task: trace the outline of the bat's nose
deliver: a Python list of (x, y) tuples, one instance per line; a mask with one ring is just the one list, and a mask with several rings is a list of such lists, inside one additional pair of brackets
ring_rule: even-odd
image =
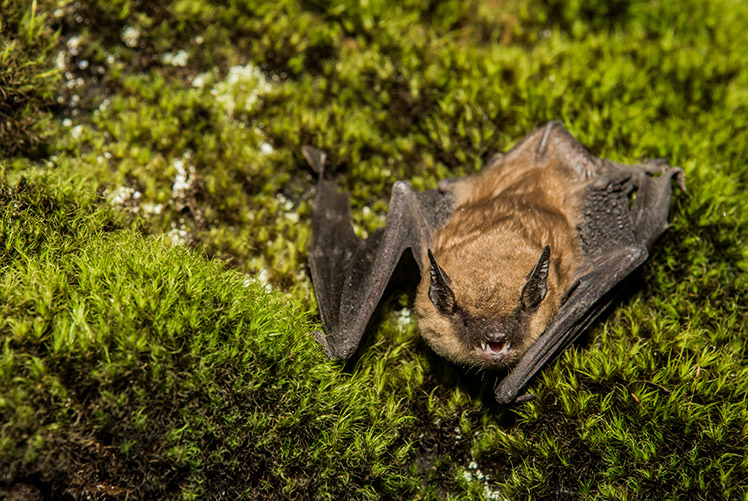
[(487, 337), (487, 341), (495, 343), (501, 343), (506, 341), (508, 337), (506, 333), (500, 332), (496, 332), (489, 334)]

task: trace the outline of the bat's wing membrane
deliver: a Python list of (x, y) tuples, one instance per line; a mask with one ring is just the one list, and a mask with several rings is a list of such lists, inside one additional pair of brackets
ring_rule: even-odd
[(385, 228), (377, 231), (364, 241), (354, 234), (351, 223), (349, 196), (338, 191), (333, 183), (324, 179), (324, 153), (307, 146), (303, 150), (307, 159), (320, 176), (313, 208), (312, 233), (309, 262), (324, 331), (315, 331), (315, 337), (322, 346), (327, 356), (332, 359), (346, 359), (353, 355), (358, 347), (368, 322), (376, 307), (403, 252), (410, 247), (419, 266), (435, 230), (446, 222), (452, 212), (453, 198), (450, 193), (431, 190), (415, 193), (408, 183), (400, 181), (394, 184)]
[(542, 132), (537, 148), (541, 153), (558, 155), (571, 165), (581, 167), (591, 180), (583, 210), (585, 219), (578, 228), (585, 260), (577, 275), (578, 279), (551, 325), (525, 353), (516, 366), (495, 386), (495, 397), (499, 403), (507, 404), (525, 399), (521, 392), (530, 379), (547, 363), (562, 353), (605, 309), (615, 298), (616, 286), (647, 259), (649, 250), (656, 239), (667, 227), (672, 179), (685, 189), (682, 169), (669, 167), (664, 161), (649, 161), (641, 165), (624, 165), (593, 157), (557, 122), (551, 122)]

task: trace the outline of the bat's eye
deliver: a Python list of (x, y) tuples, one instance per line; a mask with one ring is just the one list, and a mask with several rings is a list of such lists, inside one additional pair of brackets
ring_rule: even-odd
[(449, 285), (451, 281), (445, 272), (437, 263), (430, 249), (428, 249), (428, 255), (430, 262), (430, 284), (428, 294), (430, 299), (434, 305), (442, 314), (449, 315), (455, 311), (456, 304), (454, 294)]
[(546, 246), (543, 250), (538, 262), (532, 271), (522, 291), (521, 298), (521, 303), (524, 310), (529, 311), (534, 310), (544, 298), (547, 292), (547, 278), (549, 270), (550, 254), (550, 247)]

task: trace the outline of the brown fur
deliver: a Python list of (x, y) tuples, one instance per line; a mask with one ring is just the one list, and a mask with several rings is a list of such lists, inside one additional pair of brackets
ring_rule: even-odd
[[(562, 297), (573, 282), (572, 272), (580, 263), (579, 243), (576, 228), (579, 207), (586, 183), (586, 174), (565, 166), (558, 158), (549, 158), (540, 164), (535, 160), (533, 149), (520, 145), (506, 156), (493, 162), (480, 173), (453, 183), (444, 184), (440, 188), (452, 191), (456, 197), (455, 211), (450, 220), (434, 237), (431, 249), (437, 262), (451, 279), (450, 287), (454, 293), (456, 303), (467, 316), (488, 321), (513, 315), (519, 308), (522, 289), (546, 245), (551, 247), (551, 255), (546, 297), (524, 323), (521, 342), (512, 342), (512, 353), (498, 365), (511, 365), (545, 329), (559, 308)], [(415, 306), (421, 333), (436, 352), (458, 363), (483, 366), (492, 365), (476, 355), (474, 341), (462, 328), (465, 324), (439, 312), (429, 297), (430, 276), (426, 271), (418, 287)], [(423, 255), (424, 270), (429, 270), (429, 260)]]

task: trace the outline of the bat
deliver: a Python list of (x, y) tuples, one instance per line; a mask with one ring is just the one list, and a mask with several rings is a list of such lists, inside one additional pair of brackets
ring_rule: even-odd
[(319, 177), (313, 208), (309, 264), (324, 331), (313, 332), (329, 359), (347, 359), (357, 351), (367, 325), (404, 251), (411, 250), (421, 276), (413, 303), (421, 335), (437, 354), (459, 364), (486, 370), (501, 369), (493, 393), (500, 404), (516, 403), (533, 397), (522, 393), (529, 380), (546, 364), (562, 353), (614, 300), (622, 281), (646, 260), (654, 242), (667, 229), (672, 181), (685, 190), (685, 174), (662, 159), (644, 161), (641, 165), (626, 165), (592, 156), (557, 120), (525, 136), (508, 153), (493, 155), (480, 172), (467, 177), (441, 180), (437, 188), (416, 193), (406, 181), (394, 183), (385, 226), (363, 240), (353, 233), (348, 194), (339, 192), (334, 183), (325, 178), (326, 153), (307, 145), (301, 151)]

